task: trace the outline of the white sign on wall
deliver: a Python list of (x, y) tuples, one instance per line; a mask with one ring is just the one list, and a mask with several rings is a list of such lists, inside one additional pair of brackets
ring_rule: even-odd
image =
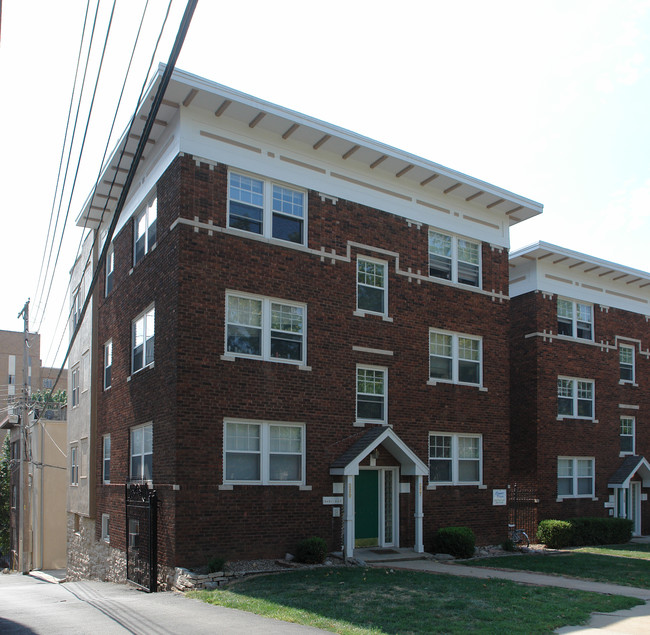
[(322, 500), (324, 506), (325, 505), (343, 505), (343, 497), (341, 496), (324, 496)]
[(507, 503), (507, 489), (493, 489), (493, 506), (505, 506)]

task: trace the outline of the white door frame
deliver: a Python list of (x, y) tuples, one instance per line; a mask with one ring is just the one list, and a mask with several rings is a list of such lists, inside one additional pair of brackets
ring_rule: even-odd
[[(399, 467), (378, 467), (380, 481), (379, 485), (380, 495), (379, 520), (380, 525), (379, 530), (379, 542), (381, 547), (399, 547), (399, 498), (398, 494), (399, 482)], [(386, 481), (386, 474), (391, 474), (392, 496), (392, 540), (387, 541), (385, 529), (386, 527), (386, 493), (385, 489)]]
[(629, 504), (632, 509), (628, 510), (628, 519), (630, 515), (631, 510), (633, 515), (632, 518), (634, 523), (632, 531), (633, 535), (637, 536), (641, 535), (641, 483), (637, 481), (632, 481), (629, 485)]

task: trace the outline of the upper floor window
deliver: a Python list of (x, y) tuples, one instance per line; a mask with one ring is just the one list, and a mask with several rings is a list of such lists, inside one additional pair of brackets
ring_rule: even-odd
[(82, 301), (81, 294), (81, 287), (74, 294), (73, 298), (72, 317), (72, 325), (73, 331), (77, 326), (81, 316)]
[(594, 458), (572, 457), (558, 457), (558, 498), (567, 498), (594, 497)]
[(634, 454), (635, 450), (635, 417), (623, 416), (620, 419), (620, 452), (623, 454)]
[(429, 436), (429, 467), (430, 471), (429, 482), (437, 484), (455, 484), (459, 485), (480, 484), (482, 477), (482, 439), (480, 435), (432, 433)]
[(482, 380), (482, 343), (481, 338), (441, 331), (430, 330), (429, 336), (430, 352), (430, 379), (435, 382), (440, 381), (476, 385), (480, 385)]
[(52, 389), (53, 387), (53, 380), (50, 378), (44, 378), (43, 381), (43, 388), (46, 389)]
[(429, 254), (429, 276), (478, 287), (481, 287), (481, 247), (480, 243), (463, 238), (449, 235), (430, 230), (428, 238), (429, 244), (428, 248)]
[(155, 307), (153, 305), (132, 322), (132, 374), (154, 363), (155, 316)]
[(140, 481), (152, 481), (153, 444), (152, 439), (152, 424), (146, 424), (131, 429), (130, 440), (130, 476), (131, 480)]
[(111, 292), (113, 287), (114, 271), (114, 248), (111, 246), (107, 254), (106, 259), (106, 265), (105, 288), (105, 295), (108, 296)]
[(305, 244), (306, 192), (282, 184), (234, 172), (229, 172), (229, 227), (299, 244)]
[(79, 470), (78, 447), (76, 446), (71, 446), (70, 451), (70, 485), (78, 485), (79, 479)]
[(224, 434), (224, 482), (249, 483), (266, 485), (275, 484), (302, 484), (304, 480), (305, 459), (304, 444), (304, 425), (249, 422), (226, 422)]
[(110, 434), (103, 436), (103, 445), (102, 476), (102, 480), (104, 484), (110, 484), (110, 474), (111, 452), (111, 438)]
[(627, 382), (634, 383), (635, 379), (635, 355), (633, 346), (620, 344), (619, 349), (620, 380), (623, 382)]
[(305, 346), (306, 318), (306, 305), (286, 301), (247, 295), (237, 295), (228, 293), (226, 299), (226, 352), (236, 355), (263, 359), (267, 360), (304, 363), (306, 356)]
[(357, 258), (357, 310), (386, 315), (388, 311), (387, 290), (387, 277), (386, 272), (387, 266), (385, 262), (363, 258)]
[(590, 304), (580, 303), (558, 297), (557, 303), (558, 323), (558, 334), (565, 335), (576, 338), (591, 340), (593, 339), (593, 306)]
[(357, 395), (356, 420), (361, 422), (382, 423), (386, 423), (387, 419), (387, 370), (383, 368), (360, 366), (357, 369)]
[(157, 238), (157, 198), (146, 204), (144, 209), (136, 216), (134, 228), (134, 264), (136, 264), (155, 246)]
[(557, 381), (558, 395), (558, 417), (562, 417), (594, 419), (594, 384), (593, 380), (559, 377)]
[(78, 365), (72, 369), (72, 406), (73, 408), (79, 405), (80, 397), (80, 369)]
[(112, 340), (109, 340), (104, 346), (104, 388), (105, 390), (111, 387), (112, 377), (112, 368), (113, 346)]
[(102, 540), (107, 543), (110, 543), (109, 520), (109, 514), (102, 514), (101, 526), (101, 530)]

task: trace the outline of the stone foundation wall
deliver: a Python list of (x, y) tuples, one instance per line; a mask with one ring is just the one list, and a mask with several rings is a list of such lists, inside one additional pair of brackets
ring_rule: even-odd
[(126, 557), (124, 552), (112, 547), (104, 541), (95, 539), (95, 519), (79, 516), (78, 531), (75, 531), (75, 514), (68, 514), (67, 523), (67, 580), (92, 579), (121, 583), (126, 582)]

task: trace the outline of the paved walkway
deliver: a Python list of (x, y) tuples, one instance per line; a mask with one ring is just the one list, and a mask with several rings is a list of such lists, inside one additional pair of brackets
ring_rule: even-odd
[(594, 613), (587, 626), (569, 626), (555, 631), (560, 634), (571, 633), (613, 633), (629, 635), (648, 635), (650, 631), (650, 590), (620, 585), (586, 581), (563, 577), (530, 572), (501, 570), (494, 568), (474, 567), (457, 564), (440, 562), (422, 556), (406, 549), (392, 550), (396, 553), (375, 554), (371, 549), (355, 550), (355, 557), (362, 559), (370, 566), (384, 567), (389, 566), (394, 568), (485, 579), (507, 579), (518, 583), (539, 586), (546, 586), (632, 597), (644, 600), (645, 603), (631, 609), (608, 614)]

